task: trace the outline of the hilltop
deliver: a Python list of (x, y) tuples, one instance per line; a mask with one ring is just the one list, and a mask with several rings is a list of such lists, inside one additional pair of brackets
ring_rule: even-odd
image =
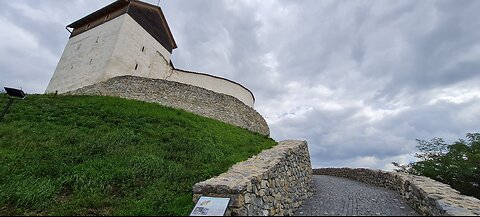
[[(10, 112), (0, 124), (0, 215), (188, 215), (193, 207), (191, 190), (194, 184), (226, 172), (231, 166), (275, 145), (275, 141), (264, 136), (211, 119), (202, 117), (180, 110), (164, 107), (157, 104), (117, 98), (97, 96), (72, 96), (30, 95), (24, 100), (15, 102)], [(0, 96), (0, 106), (4, 106), (7, 100), (6, 96)]]

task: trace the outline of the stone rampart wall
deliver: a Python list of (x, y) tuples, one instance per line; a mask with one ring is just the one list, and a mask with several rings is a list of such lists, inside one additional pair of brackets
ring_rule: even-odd
[(273, 148), (262, 152), (246, 161), (236, 164), (227, 172), (211, 179), (198, 183), (193, 187), (194, 199), (195, 204), (201, 196), (220, 197), (227, 197), (231, 199), (226, 215), (256, 216), (277, 215), (293, 215), (294, 211), (307, 199), (313, 195), (312, 170), (307, 143), (304, 141), (283, 141)]
[(466, 215), (475, 216), (480, 216), (480, 200), (473, 197), (462, 195), (457, 191), (453, 189), (448, 185), (436, 181), (426, 177), (412, 175), (403, 173), (387, 172), (379, 170), (342, 168), (323, 168), (321, 169), (314, 169), (313, 172), (316, 175), (326, 175), (342, 177), (367, 183), (368, 184), (393, 190), (401, 194), (404, 199), (418, 212), (423, 215), (440, 216), (446, 215), (449, 216), (462, 216)]
[(155, 79), (132, 76), (119, 76), (103, 82), (78, 89), (67, 93), (77, 95), (106, 95), (157, 103), (167, 106), (182, 109), (198, 115), (211, 118), (265, 135), (269, 135), (269, 128), (263, 117), (251, 107), (246, 105), (235, 97), (215, 92), (199, 87), (161, 79)]

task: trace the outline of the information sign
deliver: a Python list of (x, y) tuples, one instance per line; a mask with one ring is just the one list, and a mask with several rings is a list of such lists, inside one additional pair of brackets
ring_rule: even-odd
[(190, 215), (191, 216), (222, 216), (224, 215), (229, 203), (230, 199), (231, 198), (222, 198), (208, 197), (204, 197), (202, 196), (197, 203)]

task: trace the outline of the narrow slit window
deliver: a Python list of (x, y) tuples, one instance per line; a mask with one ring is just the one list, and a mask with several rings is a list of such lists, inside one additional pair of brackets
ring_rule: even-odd
[(100, 42), (99, 41), (99, 36), (97, 36), (96, 43)]
[(135, 70), (139, 69), (138, 68), (138, 64), (135, 65)]
[(141, 51), (144, 52), (145, 50), (145, 46), (143, 46)]
[(93, 59), (94, 58), (92, 58), (89, 63), (89, 65), (92, 65)]

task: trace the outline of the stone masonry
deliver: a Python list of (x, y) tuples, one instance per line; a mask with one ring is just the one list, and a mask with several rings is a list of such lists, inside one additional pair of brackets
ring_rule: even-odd
[(368, 184), (393, 190), (399, 193), (407, 202), (414, 209), (420, 214), (425, 215), (438, 216), (442, 215), (453, 216), (480, 216), (480, 200), (473, 197), (462, 195), (457, 191), (453, 189), (448, 185), (436, 181), (426, 177), (412, 175), (403, 173), (387, 172), (379, 170), (342, 168), (323, 168), (323, 169), (313, 169), (315, 175), (325, 175), (342, 177), (363, 182)]
[(305, 202), (295, 213), (296, 216), (419, 216), (397, 192), (385, 188), (374, 186), (358, 181), (341, 177), (318, 175), (314, 175), (315, 192), (313, 197)]
[(223, 122), (244, 128), (263, 135), (269, 135), (269, 128), (263, 117), (255, 110), (234, 97), (227, 95), (218, 93), (198, 87), (167, 80), (146, 78), (133, 76), (119, 76), (103, 82), (78, 89), (67, 93), (75, 95), (106, 95), (157, 103), (167, 106), (185, 110), (201, 116), (212, 118)]
[(266, 216), (293, 215), (296, 209), (302, 205), (313, 193), (312, 172), (307, 143), (304, 141), (283, 141), (273, 148), (262, 152), (246, 161), (236, 164), (227, 172), (211, 179), (195, 184), (193, 188), (194, 200), (195, 204), (201, 196), (220, 197), (227, 197), (231, 199), (226, 215), (237, 216), (247, 216), (259, 215)]

